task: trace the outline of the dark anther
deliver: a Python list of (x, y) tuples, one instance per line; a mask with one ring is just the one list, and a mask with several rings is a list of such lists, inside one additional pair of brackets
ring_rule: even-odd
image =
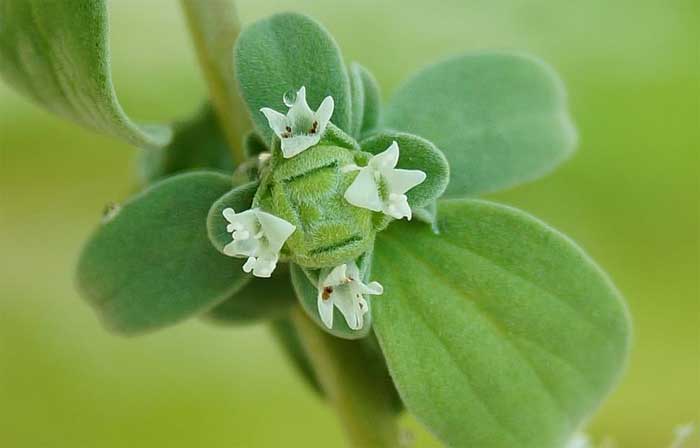
[(316, 121), (315, 120), (312, 124), (312, 126), (309, 132), (310, 134), (314, 134), (317, 132), (318, 128), (318, 122)]
[(333, 291), (333, 288), (330, 286), (328, 286), (324, 288), (322, 294), (322, 299), (325, 301), (329, 299)]

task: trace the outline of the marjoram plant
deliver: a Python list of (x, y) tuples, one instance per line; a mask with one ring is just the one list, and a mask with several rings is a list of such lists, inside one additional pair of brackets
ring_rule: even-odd
[(570, 239), (522, 211), (474, 197), (538, 178), (571, 155), (577, 142), (562, 83), (547, 65), (529, 56), (503, 52), (466, 53), (434, 64), (413, 75), (383, 104), (376, 79), (359, 63), (346, 64), (329, 31), (311, 18), (295, 13), (278, 14), (240, 29), (232, 0), (181, 0), (210, 96), (196, 116), (170, 125), (142, 126), (129, 119), (117, 100), (110, 71), (107, 8), (104, 1), (0, 0), (0, 73), (8, 85), (57, 114), (142, 148), (139, 164), (143, 185), (133, 197), (107, 210), (80, 256), (76, 274), (80, 291), (110, 330), (132, 336), (197, 316), (224, 324), (266, 323), (309, 385), (337, 411), (352, 447), (398, 447), (397, 417), (406, 409), (449, 447), (564, 447), (614, 385), (624, 365), (629, 343), (629, 322), (622, 298), (604, 272)]

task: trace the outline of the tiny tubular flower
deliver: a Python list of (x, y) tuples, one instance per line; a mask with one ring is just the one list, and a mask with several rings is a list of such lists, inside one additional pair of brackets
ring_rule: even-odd
[(316, 112), (312, 111), (307, 103), (305, 87), (302, 86), (297, 92), (294, 100), (290, 101), (285, 97), (284, 102), (289, 108), (286, 116), (270, 108), (265, 107), (260, 109), (267, 119), (270, 127), (280, 139), (282, 152), (285, 158), (290, 158), (317, 144), (324, 133), (334, 110), (334, 99), (330, 96), (325, 97)]
[(327, 274), (323, 280), (319, 280), (317, 305), (320, 317), (323, 322), (329, 329), (333, 327), (334, 306), (338, 308), (344, 317), (350, 329), (355, 330), (361, 330), (364, 324), (364, 316), (368, 311), (368, 305), (364, 297), (366, 295), (380, 295), (384, 292), (382, 285), (375, 281), (365, 284), (361, 281), (360, 271), (355, 261), (335, 267)]
[(366, 167), (359, 167), (355, 165), (350, 165), (343, 168), (344, 171), (360, 170), (358, 175), (345, 193), (344, 197), (350, 204), (375, 211), (380, 211), (396, 219), (401, 219), (405, 217), (410, 221), (412, 214), (405, 192), (423, 182), (426, 178), (426, 174), (419, 170), (395, 169), (399, 159), (399, 145), (394, 140), (387, 150), (373, 156)]
[(225, 230), (232, 235), (233, 240), (223, 248), (223, 254), (234, 257), (248, 257), (243, 267), (244, 272), (248, 273), (252, 272), (255, 277), (270, 277), (276, 266), (281, 248), (289, 237), (295, 230), (295, 226), (285, 220), (256, 208), (237, 213), (231, 208), (225, 208), (222, 213), (224, 217), (229, 223)]

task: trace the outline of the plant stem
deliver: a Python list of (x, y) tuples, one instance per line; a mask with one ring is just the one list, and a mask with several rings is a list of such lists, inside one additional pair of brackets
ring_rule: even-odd
[(292, 311), (291, 318), (304, 345), (321, 384), (329, 399), (336, 410), (352, 447), (363, 448), (395, 448), (399, 446), (397, 425), (394, 413), (391, 408), (391, 400), (383, 383), (369, 374), (362, 350), (357, 349), (358, 341), (350, 341), (335, 337), (325, 332), (306, 316), (299, 306)]
[(245, 159), (242, 147), (243, 134), (251, 127), (245, 106), (239, 94), (234, 77), (233, 58), (233, 48), (240, 31), (240, 25), (237, 15), (234, 0), (180, 0), (203, 72), (209, 88), (210, 97), (231, 150), (236, 165), (241, 164)]

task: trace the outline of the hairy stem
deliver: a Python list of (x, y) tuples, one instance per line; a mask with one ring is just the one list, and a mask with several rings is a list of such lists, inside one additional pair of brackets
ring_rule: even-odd
[(234, 0), (180, 0), (186, 18), (202, 70), (209, 88), (210, 98), (228, 142), (237, 165), (242, 163), (245, 159), (242, 147), (243, 134), (251, 127), (245, 106), (238, 92), (233, 69), (233, 48), (240, 31), (240, 25), (237, 15)]
[(300, 307), (296, 307), (292, 314), (292, 320), (307, 351), (322, 386), (337, 413), (347, 435), (351, 447), (364, 448), (395, 448), (399, 446), (397, 425), (390, 398), (383, 383), (369, 374), (362, 351), (356, 350), (357, 341), (350, 341), (335, 337), (325, 332), (306, 316)]

